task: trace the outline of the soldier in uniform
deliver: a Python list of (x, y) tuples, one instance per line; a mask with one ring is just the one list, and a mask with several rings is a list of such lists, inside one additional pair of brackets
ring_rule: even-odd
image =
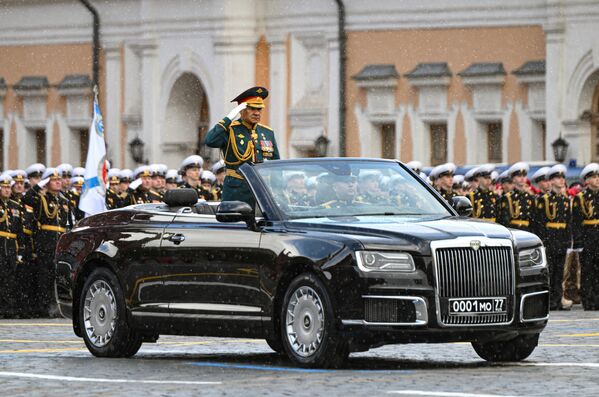
[(31, 165), (26, 169), (27, 177), (29, 181), (30, 188), (36, 185), (41, 179), (41, 177), (44, 172), (46, 168), (43, 164), (39, 163), (36, 163)]
[(119, 175), (120, 179), (119, 189), (120, 191), (119, 195), (120, 201), (117, 208), (120, 208), (129, 205), (130, 200), (130, 196), (133, 192), (133, 189), (130, 188), (130, 185), (133, 180), (133, 172), (129, 169), (122, 169)]
[(464, 187), (464, 176), (462, 175), (454, 175), (453, 180), (452, 190), (459, 196), (466, 196), (466, 193)]
[[(208, 132), (205, 142), (207, 146), (221, 149), (226, 166), (226, 175), (223, 187), (222, 201), (240, 200), (255, 206), (255, 200), (248, 185), (237, 170), (245, 162), (258, 163), (268, 160), (275, 160), (280, 158), (273, 130), (269, 127), (259, 123), (264, 105), (264, 100), (268, 95), (267, 89), (263, 87), (254, 87), (245, 91), (233, 100), (240, 104), (221, 120)], [(236, 115), (241, 112), (240, 119), (234, 120)]]
[(79, 221), (85, 217), (85, 213), (79, 208), (79, 204), (81, 196), (82, 189), (84, 184), (84, 178), (80, 176), (73, 176), (71, 179), (71, 187), (70, 191), (73, 214), (75, 221)]
[(350, 173), (349, 170), (338, 170), (339, 172), (328, 175), (325, 179), (329, 181), (335, 196), (334, 199), (321, 204), (321, 206), (328, 209), (333, 208), (342, 208), (349, 207), (356, 204), (364, 204), (357, 195), (358, 191), (358, 178)]
[(200, 175), (200, 181), (201, 183), (200, 187), (199, 198), (205, 199), (207, 201), (217, 201), (217, 197), (216, 192), (213, 187), (216, 181), (216, 176), (212, 172), (207, 170), (203, 170)]
[(429, 176), (432, 182), (433, 182), (433, 186), (450, 205), (453, 206), (453, 197), (457, 196), (455, 192), (453, 192), (453, 176), (455, 172), (456, 168), (453, 163), (447, 163), (436, 166), (432, 171)]
[(376, 204), (388, 201), (388, 196), (382, 191), (380, 186), (382, 177), (381, 173), (375, 170), (365, 170), (359, 173), (359, 195), (360, 201)]
[(550, 276), (550, 310), (565, 309), (562, 305), (562, 286), (564, 271), (564, 266), (567, 250), (571, 245), (571, 206), (570, 199), (565, 192), (565, 182), (566, 166), (559, 164), (550, 168), (546, 177), (551, 185), (551, 190), (537, 199), (536, 204), (536, 228), (535, 232), (543, 242), (546, 249), (547, 260)]
[(139, 185), (135, 187), (132, 192), (128, 196), (126, 205), (140, 204), (149, 203), (153, 202), (150, 192), (152, 185), (152, 178), (151, 174), (150, 167), (146, 165), (137, 168), (134, 173), (136, 179), (139, 179)]
[(313, 206), (313, 198), (308, 194), (308, 190), (306, 186), (306, 175), (302, 172), (296, 171), (298, 172), (292, 172), (285, 176), (285, 186), (282, 195), (277, 196), (278, 202), (284, 205), (301, 206)]
[(464, 193), (469, 193), (474, 191), (478, 188), (478, 184), (477, 179), (475, 176), (476, 170), (477, 172), (477, 167), (474, 167), (467, 171), (464, 176), (464, 180), (468, 185), (468, 189), (464, 191), (466, 192)]
[(200, 175), (203, 170), (203, 164), (204, 162), (202, 157), (198, 155), (191, 155), (183, 160), (180, 166), (180, 172), (182, 176), (183, 181), (182, 188), (188, 188), (195, 189), (198, 193), (199, 197), (201, 190), (201, 186)]
[(499, 198), (490, 188), (492, 184), (492, 180), (491, 175), (494, 170), (494, 166), (490, 164), (486, 164), (476, 168), (473, 177), (478, 187), (469, 193), (469, 197), (473, 207), (472, 217), (491, 222), (496, 222), (497, 220), (498, 204)]
[(105, 201), (107, 210), (119, 208), (121, 207), (120, 187), (121, 181), (120, 177), (121, 170), (117, 168), (112, 168), (108, 171), (107, 176), (109, 185), (105, 195)]
[(61, 193), (62, 187), (62, 177), (56, 168), (47, 168), (42, 177), (42, 181), (30, 189), (24, 197), (23, 202), (31, 207), (39, 228), (34, 238), (38, 261), (37, 268), (37, 293), (39, 314), (45, 316), (54, 316), (58, 314), (56, 306), (56, 298), (54, 292), (54, 280), (55, 276), (54, 259), (54, 253), (59, 237), (72, 226), (69, 202), (64, 197)]
[(527, 176), (529, 165), (523, 162), (518, 162), (511, 166), (507, 171), (507, 175), (512, 181), (514, 187), (512, 191), (505, 192), (500, 201), (498, 216), (498, 223), (510, 228), (514, 228), (530, 232), (534, 232), (535, 228), (534, 221), (534, 197), (528, 193)]
[(153, 201), (162, 201), (164, 193), (166, 190), (166, 172), (168, 171), (168, 167), (163, 164), (152, 164), (150, 168), (152, 175), (152, 187), (150, 191), (150, 194)]
[(531, 178), (531, 180), (541, 192), (537, 195), (537, 199), (543, 196), (543, 195), (552, 191), (551, 184), (547, 177), (547, 174), (551, 167), (541, 167), (535, 172)]
[(19, 249), (19, 241), (23, 238), (22, 227), (21, 205), (11, 199), (12, 192), (11, 189), (12, 178), (7, 172), (0, 176), (0, 317), (11, 318), (16, 316), (20, 316), (20, 306), (22, 300), (17, 282), (18, 267), (21, 263)]
[(175, 169), (169, 169), (166, 174), (165, 177), (165, 186), (166, 190), (176, 189), (178, 187), (177, 180), (178, 175), (179, 177), (179, 172)]
[(216, 201), (220, 201), (222, 197), (222, 191), (224, 182), (226, 175), (226, 168), (224, 160), (221, 159), (213, 165), (211, 169), (214, 174), (216, 178), (216, 182), (214, 186), (216, 193)]
[(580, 175), (587, 187), (573, 198), (572, 209), (572, 227), (574, 248), (583, 250), (580, 254), (581, 270), (581, 302), (584, 310), (599, 310), (599, 197), (599, 164), (591, 163), (584, 167)]

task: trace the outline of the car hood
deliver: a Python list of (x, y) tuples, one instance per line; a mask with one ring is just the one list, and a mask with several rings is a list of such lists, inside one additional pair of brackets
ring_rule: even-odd
[(289, 227), (298, 228), (305, 231), (310, 230), (332, 233), (342, 235), (350, 235), (361, 242), (367, 248), (374, 248), (387, 245), (402, 246), (406, 249), (422, 250), (429, 251), (429, 245), (431, 241), (453, 239), (460, 237), (468, 237), (512, 239), (512, 235), (508, 229), (498, 224), (460, 217), (419, 217), (397, 216), (365, 216), (363, 217), (346, 217), (299, 219), (288, 222)]

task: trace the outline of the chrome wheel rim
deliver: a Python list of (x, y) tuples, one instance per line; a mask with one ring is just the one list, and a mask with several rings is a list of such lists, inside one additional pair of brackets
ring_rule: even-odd
[(315, 290), (307, 286), (302, 286), (295, 290), (290, 299), (286, 309), (286, 331), (288, 342), (295, 353), (303, 357), (308, 357), (314, 354), (322, 344), (325, 322), (322, 302)]
[(105, 347), (111, 340), (115, 330), (117, 315), (117, 308), (114, 293), (109, 284), (102, 280), (96, 280), (86, 292), (83, 312), (85, 331), (89, 341), (96, 347)]

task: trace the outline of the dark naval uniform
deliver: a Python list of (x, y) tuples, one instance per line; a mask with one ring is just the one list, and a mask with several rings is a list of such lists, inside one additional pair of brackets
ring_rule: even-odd
[[(237, 170), (243, 163), (260, 163), (266, 160), (275, 160), (280, 158), (273, 130), (269, 127), (261, 124), (251, 125), (240, 119), (232, 121), (227, 117), (223, 117), (208, 133), (205, 140), (207, 146), (221, 149), (226, 166), (226, 175), (223, 187), (222, 197), (223, 201), (239, 200), (254, 205), (253, 195), (247, 183)], [(255, 87), (248, 90), (232, 101), (247, 102), (248, 106), (260, 108), (264, 107), (263, 100), (268, 94), (267, 89), (260, 87)]]
[(572, 207), (572, 229), (574, 248), (583, 248), (580, 255), (581, 269), (581, 302), (585, 310), (599, 310), (599, 191), (594, 191), (588, 188), (579, 193), (573, 198)]
[(148, 191), (144, 190), (141, 186), (139, 186), (130, 192), (127, 197), (128, 202), (126, 202), (126, 205), (142, 204), (147, 203), (152, 203), (152, 199)]
[(17, 294), (18, 304), (21, 315), (26, 316), (30, 314), (35, 314), (36, 301), (36, 284), (34, 281), (37, 276), (37, 256), (35, 250), (34, 239), (34, 235), (37, 231), (37, 222), (34, 216), (32, 207), (24, 204), (23, 200), (24, 196), (20, 194), (13, 194), (12, 199), (21, 206), (22, 238), (18, 240), (19, 248), (19, 254), (21, 257), (21, 263), (17, 266), (16, 283), (19, 287), (19, 294)]
[(534, 228), (534, 211), (534, 204), (535, 200), (533, 196), (526, 192), (517, 190), (514, 190), (506, 193), (501, 197), (498, 212), (498, 223), (499, 223), (507, 227), (532, 232)]
[(550, 310), (556, 310), (562, 307), (561, 301), (562, 295), (562, 286), (564, 270), (564, 266), (567, 250), (571, 245), (571, 207), (570, 198), (564, 194), (559, 194), (552, 191), (537, 199), (536, 210), (536, 230), (532, 230), (541, 238), (546, 249), (547, 260), (550, 277)]
[(19, 292), (19, 287), (17, 283), (17, 267), (21, 265), (19, 258), (19, 246), (18, 241), (22, 239), (22, 221), (21, 206), (16, 202), (10, 199), (0, 199), (0, 317), (11, 318), (15, 316), (18, 312), (21, 299), (18, 298)]
[(492, 222), (497, 222), (498, 207), (499, 201), (499, 196), (491, 190), (478, 187), (477, 189), (469, 193), (469, 198), (472, 204), (473, 211), (471, 217)]
[(59, 237), (72, 226), (69, 202), (60, 194), (53, 194), (43, 191), (37, 184), (27, 192), (24, 199), (25, 203), (33, 208), (33, 212), (39, 226), (38, 231), (35, 236), (35, 246), (38, 258), (37, 280), (38, 300), (37, 310), (43, 315), (54, 315), (55, 305), (54, 281), (55, 277), (54, 253)]
[(457, 196), (457, 193), (453, 192), (454, 191), (446, 190), (441, 188), (437, 190), (445, 200), (453, 207), (453, 202), (452, 198)]
[(111, 188), (106, 189), (105, 203), (106, 201), (106, 206), (108, 210), (113, 209), (120, 208), (122, 199), (120, 195)]

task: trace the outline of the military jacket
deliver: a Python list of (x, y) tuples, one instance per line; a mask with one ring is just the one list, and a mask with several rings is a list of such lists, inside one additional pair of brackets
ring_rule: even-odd
[(30, 206), (25, 205), (23, 201), (24, 195), (18, 194), (13, 194), (12, 199), (14, 201), (20, 206), (22, 218), (22, 238), (18, 241), (19, 245), (19, 254), (23, 257), (23, 261), (29, 263), (36, 257), (34, 249), (34, 234), (37, 230), (37, 222), (34, 217), (33, 210)]
[(571, 231), (571, 202), (569, 197), (565, 194), (558, 194), (554, 192), (549, 192), (537, 198), (536, 206), (535, 227), (534, 232), (543, 240), (550, 238), (553, 243), (557, 237), (564, 242), (569, 242)]
[(128, 199), (127, 205), (150, 203), (152, 202), (152, 199), (149, 194), (149, 191), (143, 190), (140, 186), (133, 190), (129, 193), (127, 197)]
[(84, 218), (85, 217), (85, 213), (81, 210), (79, 208), (79, 204), (81, 195), (80, 194), (77, 190), (73, 189), (68, 192), (69, 196), (68, 197), (70, 200), (73, 217), (75, 222), (80, 220)]
[(587, 241), (595, 245), (599, 244), (597, 238), (599, 235), (599, 191), (594, 191), (588, 188), (580, 192), (572, 199), (572, 236), (575, 247), (583, 247), (583, 241)]
[(447, 190), (442, 189), (438, 189), (438, 191), (445, 200), (453, 207), (453, 202), (452, 198), (457, 196), (457, 194), (455, 192)]
[(149, 202), (162, 202), (163, 200), (163, 194), (155, 190), (151, 189), (150, 189), (147, 194), (149, 198), (151, 201)]
[[(22, 207), (17, 202), (10, 199), (0, 199), (0, 253), (3, 257), (2, 259), (8, 260), (14, 265), (17, 261), (17, 257), (19, 254), (19, 241), (22, 241), (23, 237), (22, 214)], [(5, 275), (0, 275), (1, 278)]]
[(492, 222), (496, 222), (497, 220), (499, 197), (494, 191), (486, 189), (478, 188), (468, 194), (473, 207), (472, 217)]
[(106, 193), (105, 200), (107, 209), (113, 209), (120, 208), (122, 199), (120, 195), (111, 188), (107, 188)]
[(499, 223), (507, 227), (514, 228), (526, 231), (531, 231), (535, 228), (534, 221), (534, 205), (535, 201), (534, 197), (527, 192), (516, 190), (505, 193), (500, 200), (498, 215), (498, 223)]
[(241, 120), (232, 121), (226, 117), (216, 124), (207, 134), (205, 141), (207, 146), (221, 149), (227, 170), (223, 188), (222, 201), (235, 200), (246, 201), (253, 205), (253, 196), (247, 184), (236, 170), (246, 162), (258, 163), (268, 160), (275, 160), (280, 158), (273, 130), (269, 127), (259, 124), (252, 126)]

